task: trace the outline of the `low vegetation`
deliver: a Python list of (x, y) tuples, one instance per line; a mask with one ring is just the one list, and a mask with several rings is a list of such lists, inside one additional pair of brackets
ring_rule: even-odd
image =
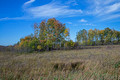
[(46, 52), (40, 52), (27, 54), (23, 53), (18, 53), (4, 52), (0, 52), (0, 79), (3, 80), (119, 80), (120, 78), (120, 45), (109, 45), (107, 46), (100, 46), (100, 48), (93, 48), (89, 49), (73, 50), (58, 50)]

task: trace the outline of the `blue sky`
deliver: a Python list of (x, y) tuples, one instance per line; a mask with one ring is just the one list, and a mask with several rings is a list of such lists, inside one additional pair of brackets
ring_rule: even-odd
[(120, 0), (0, 0), (0, 45), (6, 45), (4, 46), (11, 45), (12, 45), (16, 43), (22, 38), (32, 33), (33, 33), (33, 27), (32, 27), (34, 23), (39, 23), (44, 19), (53, 18), (53, 17), (60, 21), (61, 22), (66, 24), (66, 27), (70, 29), (70, 38), (75, 41), (76, 34), (79, 30), (84, 29), (88, 30), (89, 29), (103, 29), (107, 27), (110, 27), (111, 29), (115, 29), (120, 31)]

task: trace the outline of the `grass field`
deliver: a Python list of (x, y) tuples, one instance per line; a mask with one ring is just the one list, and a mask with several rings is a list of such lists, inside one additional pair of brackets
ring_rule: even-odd
[(86, 49), (76, 50), (65, 50), (67, 51), (62, 50), (45, 52), (33, 53), (25, 54), (27, 53), (20, 53), (0, 52), (0, 80), (120, 80), (120, 45), (110, 45), (108, 46), (101, 46), (101, 48)]

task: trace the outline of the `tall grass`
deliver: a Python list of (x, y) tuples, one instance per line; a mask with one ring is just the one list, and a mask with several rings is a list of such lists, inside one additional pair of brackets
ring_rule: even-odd
[(0, 52), (0, 79), (5, 80), (119, 80), (120, 78), (120, 47), (119, 45), (115, 45), (111, 46), (101, 46), (101, 48), (89, 49), (76, 50), (56, 51), (45, 52), (39, 53), (25, 54), (21, 54), (6, 52)]

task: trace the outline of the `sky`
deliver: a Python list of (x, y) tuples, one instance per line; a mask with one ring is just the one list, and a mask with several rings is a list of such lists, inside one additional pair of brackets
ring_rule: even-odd
[(13, 45), (19, 41), (21, 37), (22, 38), (24, 38), (26, 36), (32, 34), (30, 33), (34, 33), (33, 24), (36, 23), (40, 23), (41, 21), (42, 20), (51, 18), (55, 18), (61, 22), (66, 24), (66, 27), (70, 29), (70, 38), (74, 41), (75, 41), (76, 35), (79, 30), (86, 29), (86, 30), (93, 29), (103, 29), (107, 27), (120, 31), (120, 0), (0, 0), (0, 45), (8, 46), (9, 45)]

